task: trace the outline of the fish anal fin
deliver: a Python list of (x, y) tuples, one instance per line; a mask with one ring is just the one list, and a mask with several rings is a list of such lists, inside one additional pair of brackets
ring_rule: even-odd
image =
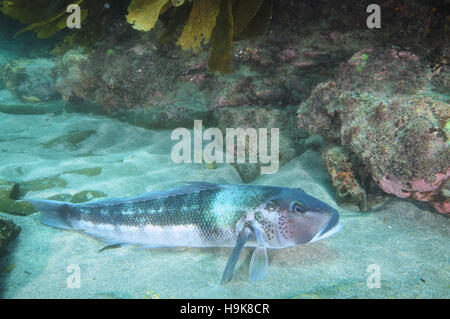
[(105, 246), (98, 251), (99, 252), (101, 252), (105, 250), (114, 249), (122, 247), (124, 245), (121, 243), (116, 243), (118, 244), (113, 244)]

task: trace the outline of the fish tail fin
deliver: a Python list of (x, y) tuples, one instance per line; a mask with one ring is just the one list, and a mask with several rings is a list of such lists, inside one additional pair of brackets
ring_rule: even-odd
[(35, 199), (30, 199), (29, 201), (35, 208), (41, 212), (40, 219), (43, 224), (57, 228), (72, 229), (71, 225), (67, 222), (67, 216), (68, 208), (72, 205), (65, 202), (60, 202), (51, 200)]

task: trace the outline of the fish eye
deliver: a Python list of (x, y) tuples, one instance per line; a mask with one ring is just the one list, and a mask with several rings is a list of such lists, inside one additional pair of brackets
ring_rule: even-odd
[(295, 202), (294, 202), (292, 206), (292, 211), (297, 214), (301, 214), (305, 212), (305, 208), (303, 203), (299, 201)]

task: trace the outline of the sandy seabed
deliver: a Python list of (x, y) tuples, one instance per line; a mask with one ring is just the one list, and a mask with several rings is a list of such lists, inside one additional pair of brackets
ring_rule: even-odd
[[(392, 198), (376, 211), (361, 213), (339, 208), (343, 228), (339, 233), (322, 241), (287, 249), (269, 251), (270, 268), (266, 280), (255, 283), (249, 281), (248, 274), (251, 250), (245, 249), (239, 260), (233, 279), (229, 284), (220, 285), (221, 276), (231, 250), (206, 248), (144, 249), (129, 247), (99, 251), (105, 244), (82, 233), (55, 229), (40, 224), (38, 214), (25, 217), (13, 216), (0, 212), (0, 216), (9, 217), (23, 229), (17, 240), (9, 246), (9, 253), (0, 266), (11, 271), (0, 273), (0, 297), (5, 298), (367, 298), (448, 298), (450, 290), (449, 235), (450, 219), (434, 212), (424, 205)], [(0, 113), (0, 179), (18, 182), (56, 177), (66, 182), (44, 190), (28, 192), (24, 198), (44, 198), (63, 193), (73, 194), (87, 190), (103, 192), (109, 197), (127, 197), (154, 190), (164, 190), (181, 181), (203, 181), (217, 183), (241, 183), (241, 179), (232, 166), (222, 164), (212, 171), (199, 164), (173, 164), (170, 154), (173, 143), (170, 139), (170, 131), (157, 131), (147, 130), (104, 117), (66, 112), (59, 115), (15, 115)], [(299, 187), (335, 207), (334, 192), (317, 152), (307, 151), (280, 169), (275, 175), (261, 175), (253, 184)], [(369, 288), (367, 284), (369, 264), (380, 270), (381, 288)], [(79, 270), (80, 280), (79, 288), (71, 287), (73, 269)], [(79, 172), (92, 167), (99, 173), (92, 176)]]

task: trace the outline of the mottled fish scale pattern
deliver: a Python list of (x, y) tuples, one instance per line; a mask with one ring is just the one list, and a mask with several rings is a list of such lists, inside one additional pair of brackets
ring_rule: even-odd
[(162, 197), (146, 199), (145, 196), (129, 199), (83, 204), (71, 207), (67, 215), (68, 222), (74, 229), (82, 229), (87, 233), (101, 238), (109, 244), (135, 244), (150, 247), (192, 246), (203, 247), (229, 247), (234, 246), (237, 237), (236, 228), (238, 221), (244, 219), (247, 213), (281, 190), (277, 188), (256, 188), (243, 185), (239, 187), (224, 187), (216, 186), (202, 189), (183, 192), (161, 193)]
[(250, 185), (219, 185), (200, 182), (190, 182), (181, 187), (161, 192), (151, 192), (137, 197), (103, 200), (81, 204), (73, 204), (49, 200), (35, 199), (30, 200), (33, 205), (41, 211), (41, 223), (59, 228), (80, 230), (101, 239), (113, 247), (120, 245), (133, 244), (148, 248), (167, 247), (234, 247), (225, 267), (221, 283), (230, 282), (240, 254), (245, 246), (256, 247), (252, 256), (249, 273), (252, 281), (262, 280), (266, 275), (268, 267), (267, 248), (280, 249), (316, 241), (330, 236), (340, 230), (339, 215), (336, 210), (300, 189)]

